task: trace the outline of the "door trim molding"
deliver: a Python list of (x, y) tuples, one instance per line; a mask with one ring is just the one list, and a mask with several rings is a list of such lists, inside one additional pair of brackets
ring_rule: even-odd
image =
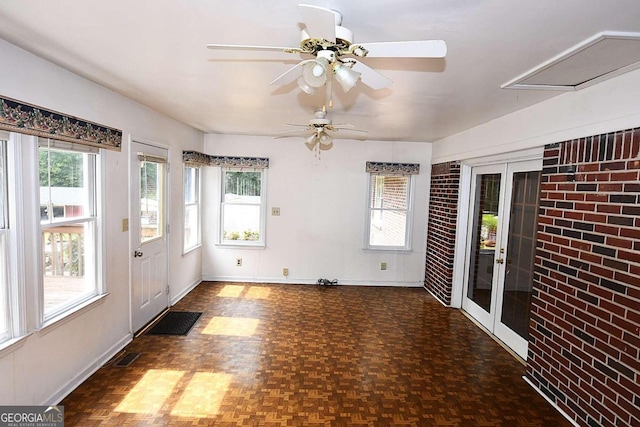
[(531, 149), (482, 157), (461, 161), (458, 207), (458, 214), (456, 224), (456, 233), (452, 285), (451, 307), (460, 309), (464, 312), (462, 307), (465, 294), (467, 266), (467, 252), (469, 243), (468, 230), (469, 214), (471, 210), (472, 196), (472, 173), (474, 167), (502, 164), (506, 164), (527, 161), (539, 161), (539, 168), (542, 169), (544, 147), (537, 147)]

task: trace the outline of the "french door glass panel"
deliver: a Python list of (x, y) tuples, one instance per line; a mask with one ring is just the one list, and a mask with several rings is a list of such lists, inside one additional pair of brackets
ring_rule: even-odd
[(497, 173), (477, 175), (474, 189), (475, 199), (474, 213), (472, 219), (471, 249), (470, 258), (467, 297), (487, 312), (491, 312), (491, 304), (494, 275), (494, 262), (496, 246), (498, 215), (498, 208), (502, 175)]
[(531, 302), (536, 241), (536, 231), (540, 177), (540, 171), (527, 171), (513, 173), (510, 217), (507, 244), (506, 267), (502, 303), (501, 322), (527, 341), (529, 336), (528, 330)]
[(466, 292), (462, 307), (492, 333), (522, 357), (526, 358), (534, 265), (540, 180), (540, 161), (525, 161), (487, 166), (474, 167), (472, 171), (470, 212), (467, 257)]

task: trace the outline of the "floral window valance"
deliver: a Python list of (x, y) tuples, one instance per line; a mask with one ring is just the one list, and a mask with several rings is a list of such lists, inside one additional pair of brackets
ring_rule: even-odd
[(183, 162), (189, 164), (208, 166), (234, 167), (263, 169), (269, 167), (269, 158), (249, 157), (220, 156), (204, 154), (194, 151), (183, 151)]
[(12, 99), (0, 96), (0, 128), (9, 131), (70, 142), (88, 146), (103, 148), (117, 151), (121, 151), (122, 131), (91, 122)]
[(366, 162), (366, 172), (371, 173), (387, 174), (404, 175), (418, 175), (420, 171), (420, 165), (412, 163), (396, 163), (374, 162)]

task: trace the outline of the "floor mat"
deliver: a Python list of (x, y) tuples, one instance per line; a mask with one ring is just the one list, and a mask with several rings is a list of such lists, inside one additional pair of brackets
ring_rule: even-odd
[(151, 328), (148, 332), (148, 334), (157, 335), (187, 335), (196, 322), (202, 314), (201, 312), (172, 312), (170, 311)]

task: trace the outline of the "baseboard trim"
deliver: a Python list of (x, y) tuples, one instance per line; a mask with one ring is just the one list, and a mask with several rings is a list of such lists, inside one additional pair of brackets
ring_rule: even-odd
[[(287, 279), (268, 277), (248, 277), (226, 276), (207, 276), (202, 276), (202, 281), (223, 282), (229, 282), (262, 283), (285, 284), (298, 284), (303, 285), (310, 284), (315, 285), (319, 279), (297, 278), (287, 278)], [(386, 281), (343, 280), (337, 277), (338, 285), (359, 286), (388, 287), (423, 287), (422, 281), (412, 282)], [(326, 277), (327, 279), (332, 280), (337, 278), (331, 277)]]
[(201, 283), (202, 283), (202, 279), (197, 279), (189, 285), (181, 292), (174, 297), (172, 297), (170, 302), (172, 306), (176, 304)]
[(564, 411), (559, 407), (543, 392), (531, 382), (529, 378), (528, 379), (525, 374), (522, 379), (541, 396), (550, 404), (568, 421), (575, 427), (579, 427), (581, 426)]
[(84, 370), (47, 399), (40, 405), (47, 405), (58, 404), (68, 395), (102, 367), (106, 363), (110, 360), (129, 344), (133, 338), (130, 332), (107, 350)]

